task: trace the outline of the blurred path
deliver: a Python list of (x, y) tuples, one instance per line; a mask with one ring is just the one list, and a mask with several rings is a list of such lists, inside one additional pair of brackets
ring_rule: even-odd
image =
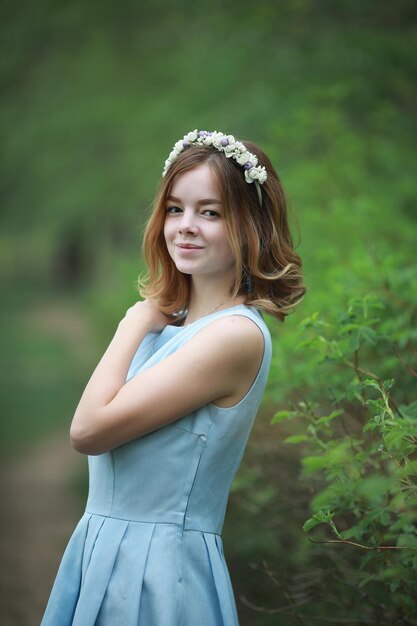
[[(36, 433), (36, 439), (28, 445), (27, 439), (14, 455), (7, 452), (6, 458), (0, 459), (0, 476), (2, 495), (2, 504), (0, 510), (0, 622), (1, 626), (39, 626), (62, 555), (68, 540), (81, 514), (82, 504), (75, 482), (82, 474), (87, 459), (71, 449), (68, 431), (68, 420), (59, 415), (62, 426), (55, 425), (48, 435)], [(31, 297), (22, 304), (19, 300), (15, 303), (9, 298), (10, 309), (8, 323), (15, 323), (17, 329), (21, 327), (28, 342), (32, 336), (37, 346), (58, 339), (69, 347), (71, 356), (68, 367), (83, 368), (91, 365), (94, 353), (94, 345), (90, 324), (84, 313), (71, 298), (61, 298), (53, 294), (48, 298), (43, 292), (40, 297)], [(37, 348), (23, 352), (24, 364), (28, 364), (25, 376), (53, 376), (56, 365), (55, 353), (49, 362)], [(22, 393), (29, 394), (27, 420), (30, 414), (30, 392), (23, 388)], [(10, 419), (18, 419), (18, 415), (11, 414)], [(57, 376), (57, 385), (63, 384)], [(13, 352), (18, 355), (19, 346)], [(35, 432), (32, 426), (27, 432)]]
[(1, 606), (1, 626), (39, 626), (45, 605), (66, 543), (80, 515), (80, 504), (75, 494), (75, 490), (70, 488), (71, 480), (85, 460), (71, 449), (67, 433), (60, 432), (36, 445), (31, 452), (1, 466), (3, 504), (0, 516), (0, 552), (3, 556), (0, 571)]

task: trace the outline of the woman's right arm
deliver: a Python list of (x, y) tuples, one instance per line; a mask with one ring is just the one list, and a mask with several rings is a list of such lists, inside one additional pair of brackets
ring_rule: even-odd
[[(94, 395), (100, 396), (100, 381), (111, 390), (106, 400), (98, 403), (82, 400), (77, 408), (71, 429), (71, 436), (74, 447), (81, 452), (92, 455), (103, 453), (172, 422), (211, 402), (219, 402), (224, 406), (231, 406), (243, 396), (256, 377), (263, 354), (263, 336), (256, 324), (246, 317), (228, 316), (211, 322), (174, 353), (155, 365), (141, 372), (124, 384), (114, 394), (114, 384), (105, 380), (107, 374), (112, 381), (111, 358), (106, 361), (107, 365), (102, 371), (103, 377), (96, 380)], [(137, 322), (132, 318), (123, 325), (123, 332), (117, 337), (121, 344), (114, 343), (113, 354), (121, 354), (120, 345), (129, 346), (129, 332), (137, 339)], [(126, 376), (132, 347), (118, 372), (117, 384)]]

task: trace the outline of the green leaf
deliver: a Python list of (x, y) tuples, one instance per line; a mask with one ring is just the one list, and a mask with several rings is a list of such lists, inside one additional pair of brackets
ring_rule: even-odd
[(279, 423), (288, 419), (288, 420), (292, 419), (298, 415), (298, 412), (294, 411), (286, 410), (282, 410), (275, 413), (275, 414), (271, 420), (271, 425)]
[(373, 510), (372, 514), (378, 514), (380, 520), (382, 523), (381, 515), (385, 509), (376, 507), (382, 506), (388, 496), (393, 488), (395, 483), (393, 478), (387, 477), (378, 473), (374, 473), (363, 479), (357, 483), (355, 492), (359, 498), (370, 504), (374, 510)]
[(350, 442), (349, 440), (344, 439), (340, 441), (336, 440), (328, 441), (327, 448), (321, 455), (310, 455), (301, 460), (306, 472), (311, 473), (323, 469), (327, 469), (338, 472), (346, 467), (347, 462), (351, 461), (353, 457), (353, 453)]
[(377, 342), (377, 334), (374, 329), (370, 328), (366, 326), (363, 326), (360, 330), (360, 334), (361, 338), (365, 340), (367, 342), (373, 345)]
[(361, 343), (360, 338), (360, 334), (359, 332), (355, 332), (350, 336), (349, 337), (347, 347), (348, 351), (352, 353), (357, 351), (360, 347)]
[(355, 539), (359, 542), (361, 540), (366, 531), (365, 524), (364, 522), (359, 522), (359, 523), (344, 531), (343, 531), (342, 535), (343, 539)]
[(350, 332), (354, 330), (356, 330), (360, 328), (360, 325), (356, 323), (349, 323), (347, 324), (342, 326), (341, 330), (340, 331), (341, 334), (345, 334)]
[(399, 468), (397, 473), (400, 478), (404, 478), (408, 476), (410, 476), (417, 475), (417, 460), (409, 461), (407, 460), (403, 466)]
[(316, 526), (321, 523), (325, 523), (330, 524), (332, 521), (334, 516), (334, 512), (327, 510), (321, 510), (316, 513), (303, 524), (303, 531), (307, 532)]
[(308, 532), (319, 524), (322, 523), (322, 520), (319, 520), (313, 516), (314, 517), (309, 518), (303, 525), (303, 527), (302, 527), (304, 532)]
[(337, 409), (333, 411), (328, 415), (324, 416), (323, 416), (317, 420), (317, 425), (325, 425), (329, 424), (332, 420), (339, 416), (343, 414), (343, 410), (341, 409)]
[(302, 463), (307, 473), (312, 473), (318, 470), (324, 469), (328, 467), (328, 461), (327, 456), (321, 455), (319, 456), (308, 456), (302, 459)]
[(332, 482), (329, 486), (315, 495), (311, 504), (313, 510), (317, 509), (319, 510), (343, 507), (343, 503), (346, 492), (346, 489), (345, 485), (339, 482)]
[(384, 434), (384, 439), (387, 449), (392, 450), (401, 450), (410, 445), (408, 439), (408, 435), (400, 428), (394, 428)]
[(401, 415), (405, 416), (405, 417), (413, 419), (417, 418), (417, 401), (414, 401), (407, 405), (400, 405), (399, 410), (400, 408)]
[(362, 383), (364, 387), (372, 387), (377, 389), (380, 391), (381, 391), (381, 387), (379, 382), (372, 378), (367, 378)]
[(291, 444), (297, 444), (305, 441), (309, 439), (308, 438), (306, 435), (293, 435), (284, 439), (284, 443)]

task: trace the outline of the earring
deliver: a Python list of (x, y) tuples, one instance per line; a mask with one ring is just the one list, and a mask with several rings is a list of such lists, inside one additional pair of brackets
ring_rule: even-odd
[(254, 287), (253, 280), (251, 274), (247, 271), (245, 269), (244, 276), (244, 285), (246, 293), (251, 294), (253, 293)]

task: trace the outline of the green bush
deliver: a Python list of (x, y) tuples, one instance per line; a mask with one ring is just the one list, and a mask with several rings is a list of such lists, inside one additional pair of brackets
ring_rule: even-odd
[[(352, 581), (374, 610), (374, 621), (383, 609), (383, 623), (415, 625), (417, 618), (417, 579), (415, 575), (417, 564), (417, 430), (416, 369), (412, 365), (415, 354), (417, 319), (417, 270), (413, 267), (387, 271), (376, 293), (353, 297), (349, 302), (346, 311), (332, 319), (313, 314), (302, 323), (303, 340), (301, 348), (313, 350), (317, 365), (314, 376), (317, 384), (310, 387), (305, 398), (294, 403), (290, 409), (277, 412), (271, 422), (276, 423), (296, 419), (292, 434), (286, 438), (286, 443), (301, 445), (303, 474), (314, 487), (311, 503), (312, 515), (303, 526), (313, 544), (326, 543), (326, 550), (339, 551), (332, 555), (335, 579), (349, 575), (349, 585)], [(346, 550), (359, 552), (359, 567), (346, 569), (351, 557)]]

